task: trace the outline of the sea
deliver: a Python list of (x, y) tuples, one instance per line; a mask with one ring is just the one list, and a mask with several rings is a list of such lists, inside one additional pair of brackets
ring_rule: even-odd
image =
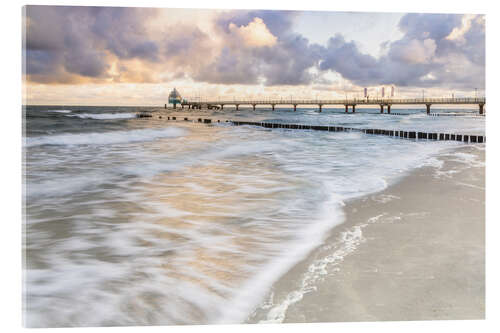
[[(432, 109), (443, 116), (427, 116), (424, 109), (392, 109), (397, 115), (380, 114), (379, 109), (357, 109), (355, 115), (342, 109), (326, 108), (320, 114), (316, 108), (272, 109), (176, 110), (146, 107), (27, 106), (23, 108), (23, 247), (24, 257), (23, 305), (25, 326), (37, 327), (156, 325), (243, 323), (257, 310), (265, 311), (265, 302), (273, 283), (322, 244), (333, 228), (345, 222), (344, 207), (348, 201), (379, 192), (422, 166), (439, 166), (439, 155), (467, 144), (459, 142), (402, 139), (354, 132), (329, 132), (305, 130), (272, 129), (252, 126), (234, 126), (226, 120), (256, 121), (465, 134), (485, 135), (485, 117), (477, 115), (477, 109)], [(137, 112), (162, 111), (162, 117), (136, 118)], [(197, 118), (212, 119), (212, 124), (198, 123)], [(168, 120), (166, 116), (177, 116), (177, 121)]]

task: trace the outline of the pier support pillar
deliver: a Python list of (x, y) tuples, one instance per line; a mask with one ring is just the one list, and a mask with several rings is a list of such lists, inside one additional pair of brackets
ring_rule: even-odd
[(272, 111), (276, 110), (275, 109), (275, 104), (270, 105), (272, 106)]
[(239, 106), (240, 105), (236, 104), (236, 110), (239, 110)]
[(167, 104), (165, 104), (164, 108), (167, 109)]
[(355, 113), (355, 106), (357, 105), (352, 105), (352, 112)]
[(345, 105), (345, 113), (348, 113), (348, 105)]
[(181, 104), (181, 108), (184, 109), (184, 104)]
[(380, 105), (380, 113), (383, 114), (384, 112), (384, 105)]
[(479, 104), (479, 113), (481, 116), (484, 112), (484, 104)]
[(256, 105), (255, 104), (252, 105), (253, 107), (254, 112), (256, 109)]
[(224, 107), (224, 105), (223, 104), (220, 105), (221, 109), (222, 111)]
[(319, 104), (319, 112), (322, 112), (322, 104)]
[(430, 114), (430, 110), (431, 104), (426, 104), (426, 112), (428, 116)]
[(387, 105), (387, 113), (390, 114), (391, 112), (391, 105)]
[(176, 109), (176, 103), (174, 103), (173, 106), (174, 109)]
[(294, 111), (296, 111), (297, 106), (298, 105), (294, 104)]

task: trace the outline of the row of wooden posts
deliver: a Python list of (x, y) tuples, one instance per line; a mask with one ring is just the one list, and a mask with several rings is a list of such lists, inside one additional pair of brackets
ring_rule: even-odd
[(239, 126), (240, 125), (248, 125), (259, 126), (267, 128), (273, 128), (296, 129), (341, 132), (348, 132), (353, 131), (376, 135), (383, 135), (393, 137), (424, 140), (446, 140), (475, 143), (483, 143), (486, 141), (486, 137), (481, 135), (468, 135), (444, 133), (433, 133), (412, 131), (396, 130), (372, 129), (366, 129), (337, 126), (312, 125), (290, 124), (269, 123), (261, 122), (232, 121), (232, 124)]
[[(375, 129), (367, 129), (337, 126), (314, 125), (292, 124), (271, 123), (265, 122), (232, 121), (231, 121), (227, 120), (225, 121), (237, 126), (245, 125), (258, 126), (266, 128), (297, 129), (295, 130), (312, 130), (336, 132), (360, 132), (373, 135), (382, 135), (399, 138), (425, 140), (456, 141), (471, 143), (482, 143), (486, 142), (486, 136), (480, 135), (450, 134), (452, 133), (436, 133), (412, 131)], [(197, 122), (208, 124), (213, 121), (210, 119), (206, 119), (198, 118)], [(176, 116), (168, 117), (168, 120), (177, 120)], [(188, 117), (184, 117), (183, 121), (189, 121)]]

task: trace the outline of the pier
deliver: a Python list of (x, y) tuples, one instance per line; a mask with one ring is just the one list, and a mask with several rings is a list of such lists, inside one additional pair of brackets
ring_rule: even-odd
[(276, 106), (291, 106), (295, 112), (298, 105), (305, 106), (314, 105), (318, 107), (318, 111), (322, 112), (323, 106), (329, 105), (332, 106), (336, 105), (345, 107), (345, 113), (356, 113), (356, 106), (362, 105), (379, 106), (381, 114), (385, 113), (390, 114), (392, 105), (422, 105), (426, 107), (426, 113), (431, 115), (431, 105), (477, 105), (479, 114), (483, 116), (486, 102), (485, 97), (466, 97), (464, 98), (420, 98), (406, 99), (384, 98), (374, 98), (335, 99), (321, 100), (316, 99), (306, 100), (300, 99), (241, 100), (222, 100), (192, 101), (186, 100), (181, 103), (182, 108), (195, 109), (207, 108), (208, 109), (223, 109), (228, 106), (234, 106), (237, 111), (242, 106), (250, 106), (255, 110), (257, 106), (270, 106), (274, 112)]

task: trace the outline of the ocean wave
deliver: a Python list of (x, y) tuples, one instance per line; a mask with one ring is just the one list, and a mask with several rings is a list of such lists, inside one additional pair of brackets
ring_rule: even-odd
[(70, 113), (73, 111), (71, 110), (62, 109), (60, 110), (46, 110), (45, 112), (63, 113), (68, 114), (66, 113)]
[[(263, 130), (244, 126), (227, 128), (199, 126), (191, 130), (192, 137), (165, 141), (158, 145), (141, 145), (95, 149), (47, 149), (49, 154), (27, 166), (34, 178), (28, 178), (28, 229), (30, 250), (46, 261), (49, 269), (28, 270), (26, 283), (31, 302), (28, 309), (28, 326), (73, 326), (226, 323), (242, 323), (266, 296), (275, 282), (316, 248), (321, 247), (332, 228), (344, 221), (344, 201), (380, 191), (413, 169), (439, 162), (433, 155), (445, 147), (455, 147), (458, 143), (436, 142), (416, 142), (354, 133), (320, 133), (312, 131)], [(375, 222), (379, 215), (342, 233), (333, 248), (324, 248), (320, 257), (307, 267), (297, 287), (283, 295), (278, 290), (264, 306), (262, 322), (282, 322), (291, 306), (316, 287), (316, 283), (365, 240), (362, 230), (367, 223)], [(62, 145), (107, 144), (148, 141), (185, 134), (180, 127), (83, 134), (69, 134), (28, 138), (28, 145)], [(74, 229), (63, 240), (51, 234), (47, 223)], [(73, 172), (66, 173), (56, 168), (56, 162)], [(46, 214), (52, 206), (57, 214)], [(48, 158), (53, 158), (54, 164), (48, 165)]]
[(79, 113), (77, 114), (73, 114), (68, 116), (76, 117), (84, 119), (108, 120), (115, 119), (129, 119), (134, 118), (137, 116), (133, 113), (94, 113), (96, 114), (88, 113)]
[(29, 147), (43, 145), (100, 145), (151, 141), (163, 138), (173, 138), (185, 135), (185, 130), (180, 128), (172, 127), (167, 128), (157, 129), (139, 129), (127, 131), (96, 132), (90, 133), (66, 134), (54, 135), (35, 137), (28, 137), (25, 141), (25, 146)]

